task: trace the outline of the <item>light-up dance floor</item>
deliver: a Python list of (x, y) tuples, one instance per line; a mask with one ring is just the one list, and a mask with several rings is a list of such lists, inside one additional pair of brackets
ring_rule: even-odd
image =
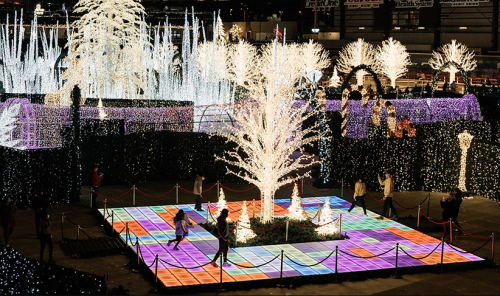
[[(233, 265), (223, 268), (223, 282), (260, 280), (280, 277), (280, 262), (279, 258), (267, 264), (262, 265), (284, 252), (286, 256), (283, 265), (283, 277), (318, 275), (335, 273), (335, 255), (324, 260), (338, 245), (338, 273), (344, 273), (394, 268), (396, 251), (392, 250), (382, 255), (368, 259), (360, 258), (381, 254), (395, 247), (396, 243), (400, 245), (398, 267), (435, 265), (441, 262), (441, 248), (439, 240), (391, 220), (376, 221), (376, 214), (367, 210), (369, 216), (364, 216), (362, 208), (357, 207), (349, 214), (344, 212), (351, 204), (337, 197), (329, 197), (334, 219), (342, 212), (342, 234), (347, 233), (349, 239), (330, 241), (230, 248), (228, 254), (229, 260), (242, 266)], [(173, 244), (167, 248), (168, 239), (175, 237), (175, 228), (173, 224), (173, 217), (179, 209), (183, 209), (189, 216), (194, 224), (206, 222), (207, 211), (194, 211), (194, 204), (141, 207), (114, 208), (114, 229), (119, 233), (127, 222), (132, 242), (138, 237), (143, 259), (154, 275), (155, 267), (155, 255), (159, 254), (158, 278), (167, 288), (172, 287), (219, 283), (221, 269), (206, 265), (198, 268), (184, 269), (208, 263), (214, 256), (218, 248), (218, 240), (209, 232), (197, 225), (190, 229), (190, 233), (179, 245), (179, 251), (173, 250)], [(445, 244), (443, 263), (447, 264), (461, 262), (482, 261), (485, 260), (472, 254), (460, 252)], [(301, 198), (306, 211), (310, 217), (315, 216), (319, 204), (323, 205), (325, 197)], [(242, 202), (227, 202), (231, 221), (238, 221)], [(275, 200), (275, 216), (283, 216), (290, 203), (290, 199)], [(415, 258), (421, 258), (435, 250), (431, 255), (421, 259), (414, 259), (403, 253), (402, 249)], [(252, 203), (247, 203), (249, 215), (252, 216)], [(260, 203), (256, 201), (256, 213), (260, 213)], [(216, 211), (215, 205), (211, 206), (211, 213)], [(125, 241), (125, 230), (120, 234)]]

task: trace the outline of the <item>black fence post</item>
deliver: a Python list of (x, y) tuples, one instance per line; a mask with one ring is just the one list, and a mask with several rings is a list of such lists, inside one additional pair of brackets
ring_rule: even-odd
[(402, 279), (402, 278), (398, 273), (398, 262), (399, 244), (397, 241), (396, 246), (396, 254), (395, 269), (395, 273), (392, 277), (392, 278), (397, 279)]

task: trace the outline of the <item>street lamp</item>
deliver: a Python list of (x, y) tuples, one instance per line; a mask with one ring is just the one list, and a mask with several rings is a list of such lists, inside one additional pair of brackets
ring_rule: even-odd
[(312, 33), (316, 35), (316, 40), (318, 40), (318, 34), (320, 30), (319, 28), (313, 28), (312, 31)]

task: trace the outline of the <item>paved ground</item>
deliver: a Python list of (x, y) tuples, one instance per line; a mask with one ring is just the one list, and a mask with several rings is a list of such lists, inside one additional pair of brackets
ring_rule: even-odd
[[(256, 288), (249, 290), (236, 290), (220, 292), (199, 291), (205, 295), (269, 295), (273, 294), (296, 295), (362, 294), (399, 295), (422, 295), (426, 294), (453, 295), (500, 295), (500, 268), (493, 267), (484, 267), (465, 270), (453, 269), (439, 273), (439, 268), (430, 273), (408, 274), (401, 270), (404, 279), (380, 278), (373, 278), (355, 281), (346, 281), (339, 283), (307, 284), (307, 280), (302, 284), (286, 282), (286, 288)], [(141, 274), (133, 273), (129, 265), (130, 259), (125, 255), (116, 255), (87, 259), (75, 259), (64, 255), (58, 244), (54, 246), (54, 259), (59, 265), (101, 275), (107, 273), (109, 277), (108, 284), (109, 289), (121, 285), (128, 289), (130, 294), (141, 295), (148, 294), (154, 285)], [(464, 200), (458, 221), (466, 231), (478, 236), (487, 236), (494, 232), (500, 236), (500, 204), (476, 195), (473, 199)], [(89, 193), (85, 187), (82, 191), (81, 201), (73, 204), (52, 206), (50, 210), (54, 243), (61, 240), (61, 212), (73, 222), (85, 226), (98, 225), (84, 230), (92, 237), (107, 236), (104, 228), (100, 226), (99, 219), (89, 212)], [(32, 210), (23, 209), (18, 212), (16, 228), (11, 238), (11, 245), (25, 256), (35, 259), (39, 258), (39, 244), (35, 237), (34, 215)], [(164, 197), (150, 197), (137, 193), (136, 198), (136, 206), (167, 204), (176, 204), (175, 189)], [(430, 193), (414, 191), (397, 193), (396, 198), (401, 205), (409, 208), (417, 205)], [(167, 181), (163, 182), (150, 182), (138, 185), (139, 190), (151, 195), (159, 195), (171, 189), (176, 182)], [(485, 243), (485, 240), (464, 236), (458, 236), (453, 239), (453, 244), (467, 251), (475, 250)], [(397, 207), (401, 223), (415, 229), (417, 221), (417, 210), (407, 210)], [(227, 201), (259, 199), (257, 188), (241, 193), (237, 193), (225, 190)], [(437, 220), (441, 218), (441, 209), (438, 201), (445, 193), (431, 193), (430, 216)], [(110, 197), (119, 196), (130, 188), (126, 186), (103, 186), (100, 193)], [(118, 199), (108, 199), (108, 207), (132, 206), (132, 192)], [(441, 228), (434, 226), (424, 219), (420, 225), (423, 232), (438, 238), (442, 236)], [(64, 238), (76, 238), (76, 226), (66, 221), (64, 225)], [(473, 253), (484, 258), (491, 258), (491, 243), (487, 243), (484, 247)], [(179, 203), (194, 203), (194, 196), (179, 189)], [(381, 210), (381, 204), (367, 196), (367, 206), (370, 210), (377, 211)], [(327, 195), (304, 186), (304, 197)], [(216, 202), (216, 193), (215, 188), (204, 194), (204, 199)], [(277, 192), (276, 198), (285, 198), (290, 196), (291, 188)], [(223, 184), (232, 189), (246, 189), (250, 185)], [(192, 191), (192, 182), (179, 182), (179, 186)], [(328, 195), (341, 196), (339, 188), (328, 192)], [(500, 262), (500, 252), (497, 246), (495, 253), (496, 262)], [(350, 201), (351, 195), (344, 190), (344, 198)], [(427, 214), (427, 202), (423, 202), (422, 208)], [(372, 193), (376, 197), (380, 197), (381, 193)], [(204, 189), (214, 184), (206, 183)], [(184, 293), (181, 289), (174, 293)]]

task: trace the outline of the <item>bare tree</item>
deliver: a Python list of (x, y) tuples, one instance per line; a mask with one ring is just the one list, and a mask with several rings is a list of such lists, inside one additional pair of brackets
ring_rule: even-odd
[(389, 39), (382, 42), (382, 47), (378, 46), (376, 56), (379, 71), (381, 72), (389, 78), (391, 82), (391, 86), (395, 89), (395, 83), (396, 79), (404, 75), (408, 71), (407, 66), (411, 64), (410, 58), (405, 46), (398, 41), (394, 40), (391, 36)]
[[(430, 66), (434, 69), (437, 70), (446, 65), (447, 63), (452, 62), (456, 63), (459, 66), (466, 72), (474, 70), (477, 66), (476, 60), (474, 58), (474, 52), (468, 50), (467, 46), (456, 42), (456, 40), (452, 40), (452, 42), (444, 45), (437, 50), (439, 52), (433, 51), (433, 57), (429, 61)], [(450, 78), (449, 83), (452, 83), (455, 79), (455, 73), (459, 71), (453, 64), (448, 64), (442, 71), (450, 73)]]
[[(338, 60), (337, 65), (339, 71), (344, 73), (348, 73), (352, 71), (352, 69), (360, 65), (366, 65), (376, 69), (377, 65), (375, 56), (376, 52), (371, 44), (367, 43), (361, 37), (356, 41), (350, 43), (340, 51)], [(360, 70), (356, 73), (357, 83), (359, 85), (363, 85), (363, 76), (366, 74), (364, 70)]]

